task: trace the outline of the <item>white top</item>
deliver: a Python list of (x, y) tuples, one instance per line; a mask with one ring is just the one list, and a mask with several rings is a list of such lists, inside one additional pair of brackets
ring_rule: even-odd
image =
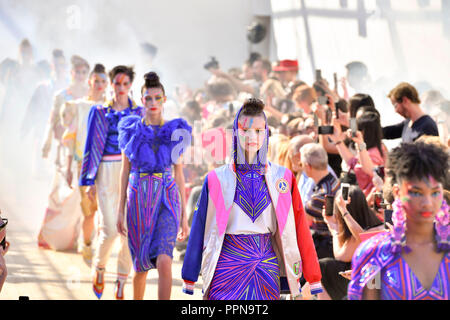
[(102, 104), (105, 102), (103, 100), (99, 101), (96, 101), (84, 99), (80, 99), (75, 101), (74, 100), (74, 104), (76, 109), (75, 127), (74, 129), (76, 133), (75, 144), (75, 150), (76, 160), (80, 161), (83, 157), (84, 149), (87, 136), (87, 122), (90, 109), (91, 110), (92, 106)]
[(263, 234), (268, 233), (275, 234), (277, 227), (277, 223), (275, 211), (272, 203), (269, 205), (267, 207), (253, 223), (250, 217), (245, 213), (244, 213), (240, 206), (233, 202), (232, 208), (231, 208), (228, 220), (226, 231), (227, 234)]

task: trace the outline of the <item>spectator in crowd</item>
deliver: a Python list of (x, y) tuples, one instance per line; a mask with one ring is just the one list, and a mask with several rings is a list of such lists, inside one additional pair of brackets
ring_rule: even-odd
[(215, 78), (210, 81), (207, 86), (207, 91), (210, 98), (210, 101), (204, 105), (202, 113), (202, 118), (206, 119), (211, 115), (216, 114), (222, 110), (228, 110), (230, 103), (234, 106), (236, 103), (236, 92), (232, 85), (230, 81), (224, 78)]
[(266, 59), (259, 59), (254, 61), (252, 67), (253, 75), (253, 79), (243, 81), (245, 85), (250, 85), (253, 89), (251, 93), (256, 97), (259, 97), (261, 88), (265, 82), (269, 79), (269, 75), (272, 70), (271, 62)]
[(300, 110), (306, 115), (308, 115), (312, 114), (313, 110), (312, 111), (312, 106), (317, 100), (317, 94), (314, 89), (315, 88), (310, 87), (307, 85), (302, 85), (298, 87), (297, 87), (294, 92), (292, 98), (295, 103), (296, 107)]
[[(359, 185), (366, 196), (371, 192), (374, 186), (372, 182), (373, 174), (374, 169), (379, 166), (384, 166), (387, 158), (387, 150), (382, 143), (382, 134), (379, 116), (377, 113), (368, 111), (357, 119), (358, 130), (354, 137), (350, 128), (345, 134), (341, 132), (340, 126), (334, 118), (334, 133), (330, 137), (344, 160), (348, 168), (346, 171), (351, 171), (355, 173)], [(356, 156), (343, 142), (346, 137), (352, 139), (356, 147)]]
[[(297, 173), (298, 188), (301, 196), (302, 202), (304, 206), (310, 199), (314, 189), (316, 185), (315, 181), (307, 175), (302, 165), (301, 158), (301, 148), (305, 145), (310, 143), (314, 143), (314, 139), (308, 135), (302, 134), (291, 139), (290, 143), (292, 155), (291, 160), (294, 171), (297, 165), (301, 169)], [(327, 168), (329, 173), (331, 173), (337, 180), (337, 176), (332, 168), (328, 164)], [(298, 164), (294, 164), (298, 159), (300, 160)], [(294, 151), (298, 150), (297, 155)]]
[(196, 121), (200, 121), (201, 119), (201, 111), (202, 111), (199, 103), (195, 100), (188, 100), (188, 101), (184, 103), (184, 105), (181, 110), (181, 115), (192, 127), (194, 123)]
[(342, 196), (342, 188), (336, 194), (332, 216), (327, 216), (324, 208), (322, 212), (324, 220), (333, 237), (333, 257), (324, 258), (319, 260), (322, 274), (322, 284), (325, 290), (318, 296), (319, 300), (342, 300), (347, 294), (347, 289), (349, 280), (338, 274), (351, 269), (351, 260), (354, 253), (361, 242), (360, 233), (382, 230), (385, 228), (382, 223), (368, 205), (364, 194), (358, 186), (351, 185), (349, 189), (348, 194), (348, 199), (346, 202)]
[(273, 67), (273, 70), (277, 77), (281, 82), (284, 88), (288, 88), (291, 83), (297, 80), (297, 77), (299, 69), (298, 61), (296, 60), (292, 60), (287, 59), (279, 61), (275, 67)]
[(349, 99), (349, 104), (350, 116), (351, 118), (355, 118), (359, 109), (364, 106), (372, 107), (372, 108), (376, 110), (374, 101), (370, 95), (361, 93), (358, 93), (354, 95)]
[(279, 133), (278, 133), (270, 136), (270, 139), (268, 149), (268, 160), (272, 162), (275, 161), (278, 152), (278, 148), (277, 148), (280, 142), (285, 140), (289, 141), (288, 135), (287, 137), (286, 135)]
[(0, 293), (7, 276), (7, 270), (6, 263), (4, 259), (4, 256), (7, 252), (9, 248), (10, 243), (6, 240), (6, 227), (8, 220), (5, 218), (1, 218), (1, 215), (0, 218), (0, 240), (1, 238), (0, 245)]
[(437, 126), (434, 120), (421, 109), (420, 104), (421, 102), (417, 91), (410, 83), (402, 82), (392, 89), (388, 95), (396, 112), (406, 119), (405, 120), (395, 125), (387, 126), (383, 128), (383, 137), (386, 139), (393, 139), (402, 138), (402, 142), (412, 142), (422, 135), (425, 134), (437, 136), (439, 135)]
[(286, 157), (284, 165), (286, 167), (295, 175), (296, 181), (300, 181), (299, 180), (302, 174), (301, 160), (300, 155), (300, 149), (304, 144), (313, 142), (311, 138), (305, 135), (297, 135), (289, 140), (287, 157)]
[(390, 232), (379, 234), (362, 243), (357, 249), (352, 259), (352, 275), (348, 290), (348, 298), (352, 300), (366, 299), (373, 300), (395, 300), (402, 299), (411, 300), (434, 299), (448, 300), (450, 296), (450, 288), (448, 284), (450, 265), (450, 246), (448, 242), (449, 226), (449, 208), (444, 199), (443, 185), (447, 176), (441, 173), (449, 171), (449, 155), (439, 147), (421, 142), (403, 143), (389, 153), (388, 172), (393, 179), (394, 211), (392, 216), (393, 226)]
[(319, 259), (333, 256), (331, 232), (330, 234), (326, 224), (323, 219), (322, 213), (322, 209), (325, 203), (325, 196), (329, 195), (334, 196), (339, 188), (340, 182), (328, 171), (328, 157), (324, 148), (320, 144), (310, 143), (305, 145), (300, 149), (302, 166), (307, 176), (313, 179), (316, 185), (313, 190), (310, 200), (304, 204), (306, 213), (312, 218), (312, 224), (311, 226), (313, 239)]

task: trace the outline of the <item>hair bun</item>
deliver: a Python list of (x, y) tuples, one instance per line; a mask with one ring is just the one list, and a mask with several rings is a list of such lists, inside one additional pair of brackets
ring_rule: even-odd
[(147, 85), (148, 84), (159, 84), (160, 82), (159, 76), (155, 73), (157, 72), (150, 71), (152, 72), (149, 72), (144, 75), (144, 79)]
[(95, 64), (93, 71), (95, 73), (106, 73), (106, 70), (104, 65), (99, 63)]

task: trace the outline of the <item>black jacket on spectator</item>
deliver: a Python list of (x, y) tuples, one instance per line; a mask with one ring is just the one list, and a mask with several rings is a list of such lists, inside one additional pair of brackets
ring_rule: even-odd
[(413, 142), (422, 135), (426, 135), (437, 136), (439, 135), (437, 126), (434, 120), (428, 115), (425, 115), (417, 119), (410, 128), (409, 125), (410, 120), (407, 119), (398, 124), (384, 127), (383, 130), (383, 139), (393, 139), (402, 138), (402, 142), (407, 142), (405, 143)]

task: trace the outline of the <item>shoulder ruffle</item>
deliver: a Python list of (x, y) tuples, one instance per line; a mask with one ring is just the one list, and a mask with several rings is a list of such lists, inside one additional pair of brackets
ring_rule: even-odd
[[(184, 119), (180, 118), (176, 118), (167, 122), (162, 126), (157, 135), (159, 139), (160, 143), (160, 148), (158, 152), (162, 156), (165, 154), (169, 155), (172, 159), (171, 158), (171, 163), (175, 163), (178, 159), (186, 150), (191, 143), (191, 138), (192, 128)], [(174, 155), (172, 153), (174, 151)]]
[[(178, 158), (190, 143), (191, 139), (191, 127), (182, 119), (175, 119), (164, 124), (156, 136), (153, 129), (149, 126), (143, 125), (141, 116), (131, 115), (123, 118), (119, 121), (118, 129), (119, 135), (118, 139), (120, 147), (134, 165), (149, 172), (153, 172), (162, 171), (176, 161), (177, 159), (172, 159), (172, 151), (178, 143), (182, 142), (182, 147), (180, 153), (177, 157)], [(158, 150), (155, 155), (152, 146), (158, 141)], [(174, 141), (172, 141), (172, 133), (178, 129), (185, 129), (174, 135)]]
[[(173, 132), (176, 130), (186, 130), (186, 132), (190, 134), (188, 135), (190, 136), (192, 132), (192, 128), (191, 127), (184, 119), (180, 118), (176, 118), (165, 123), (164, 124), (159, 131), (158, 136), (162, 141), (171, 141), (171, 137)], [(180, 134), (182, 134), (181, 131)]]

